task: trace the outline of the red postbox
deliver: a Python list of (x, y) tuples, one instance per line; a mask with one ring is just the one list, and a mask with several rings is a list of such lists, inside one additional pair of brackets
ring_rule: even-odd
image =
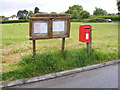
[(90, 42), (92, 37), (91, 38), (91, 33), (92, 29), (91, 25), (80, 25), (79, 30), (79, 41), (86, 43)]

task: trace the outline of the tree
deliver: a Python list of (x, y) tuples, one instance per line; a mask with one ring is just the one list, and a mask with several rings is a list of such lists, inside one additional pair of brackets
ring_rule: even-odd
[(5, 16), (0, 16), (0, 18), (5, 18)]
[(28, 16), (31, 17), (33, 13), (34, 12), (30, 10), (28, 13)]
[(57, 14), (57, 12), (50, 12), (50, 14)]
[(120, 13), (120, 0), (117, 1), (118, 10)]
[[(74, 6), (70, 6), (69, 8), (65, 13), (71, 14), (71, 17), (74, 19), (81, 19), (88, 18), (90, 14), (89, 13), (89, 12), (83, 10), (83, 7), (79, 5), (72, 5)], [(84, 17), (84, 15), (85, 15), (85, 16)]]
[(36, 7), (35, 6), (34, 13), (39, 13), (39, 9), (40, 8)]
[(100, 8), (95, 7), (95, 9), (93, 13), (93, 15), (107, 15), (107, 11)]
[(88, 18), (90, 15), (90, 13), (86, 11), (82, 11), (81, 14), (82, 19)]
[(41, 14), (49, 14), (46, 12), (38, 12)]
[(28, 11), (26, 10), (19, 10), (17, 13), (17, 17), (20, 19), (27, 19), (28, 15)]

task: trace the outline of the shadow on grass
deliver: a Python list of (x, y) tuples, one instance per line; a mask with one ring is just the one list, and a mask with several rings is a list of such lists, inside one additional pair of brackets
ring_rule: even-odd
[(2, 79), (5, 80), (9, 80), (9, 81), (18, 79), (27, 78), (35, 76), (42, 75), (55, 72), (66, 70), (73, 69), (78, 67), (82, 67), (90, 65), (104, 62), (112, 60), (117, 59), (117, 54), (111, 53), (107, 53), (99, 52), (93, 49), (91, 53), (89, 54), (86, 53), (86, 49), (84, 48), (82, 49), (67, 51), (65, 51), (65, 53), (64, 57), (62, 57), (60, 51), (59, 51), (52, 53), (47, 53), (39, 55), (36, 55), (33, 59), (32, 55), (28, 55), (21, 58), (21, 61), (17, 64), (20, 68), (13, 71), (8, 72), (4, 72), (2, 75)]

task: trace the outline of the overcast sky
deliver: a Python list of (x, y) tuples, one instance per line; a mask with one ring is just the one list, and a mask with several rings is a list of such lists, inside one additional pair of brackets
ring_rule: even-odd
[(84, 10), (86, 10), (92, 14), (93, 13), (93, 9), (94, 11), (96, 6), (97, 7), (101, 8), (105, 10), (107, 10), (108, 13), (117, 13), (118, 11), (117, 12), (116, 0), (0, 0), (0, 15), (9, 16), (16, 14), (17, 14), (18, 9), (19, 10), (23, 10), (25, 9), (29, 11), (30, 10), (34, 11), (34, 8), (37, 7), (41, 10), (39, 11), (46, 12), (59, 12), (57, 13), (63, 12), (67, 10), (68, 10), (69, 6), (76, 5), (74, 4), (82, 5)]

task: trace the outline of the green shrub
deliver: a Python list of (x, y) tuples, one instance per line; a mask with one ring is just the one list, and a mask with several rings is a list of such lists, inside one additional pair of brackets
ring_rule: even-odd
[(118, 16), (119, 15), (111, 15), (99, 16), (92, 15), (89, 19), (83, 19), (82, 22), (106, 22), (105, 19), (112, 19), (112, 21), (116, 21), (120, 20)]
[(96, 18), (94, 19), (90, 19), (89, 23), (90, 22), (104, 22), (106, 21), (102, 18)]
[(112, 16), (109, 15), (107, 16), (102, 16), (102, 18), (107, 19), (109, 18), (113, 20), (114, 21), (118, 21), (119, 20), (118, 15), (110, 15)]
[(118, 15), (111, 15), (99, 16), (92, 15), (90, 18), (91, 19), (99, 18), (106, 19), (112, 19), (112, 21), (118, 21), (119, 19)]
[(118, 16), (119, 15), (109, 15), (99, 16), (91, 15), (91, 17), (87, 19), (81, 19), (83, 20), (77, 19), (71, 19), (72, 22), (81, 22), (79, 21), (84, 22), (106, 22), (105, 19), (112, 19), (112, 21), (119, 21), (120, 20)]
[(84, 20), (80, 20), (83, 22), (90, 22), (91, 19), (82, 19)]
[(71, 19), (71, 22), (80, 22), (82, 20), (78, 19)]
[(96, 18), (92, 19), (83, 19), (82, 22), (105, 22), (105, 19), (101, 18)]
[(25, 19), (21, 20), (9, 20), (1, 21), (0, 23), (4, 24), (5, 23), (20, 23), (29, 22), (29, 20), (28, 19)]

